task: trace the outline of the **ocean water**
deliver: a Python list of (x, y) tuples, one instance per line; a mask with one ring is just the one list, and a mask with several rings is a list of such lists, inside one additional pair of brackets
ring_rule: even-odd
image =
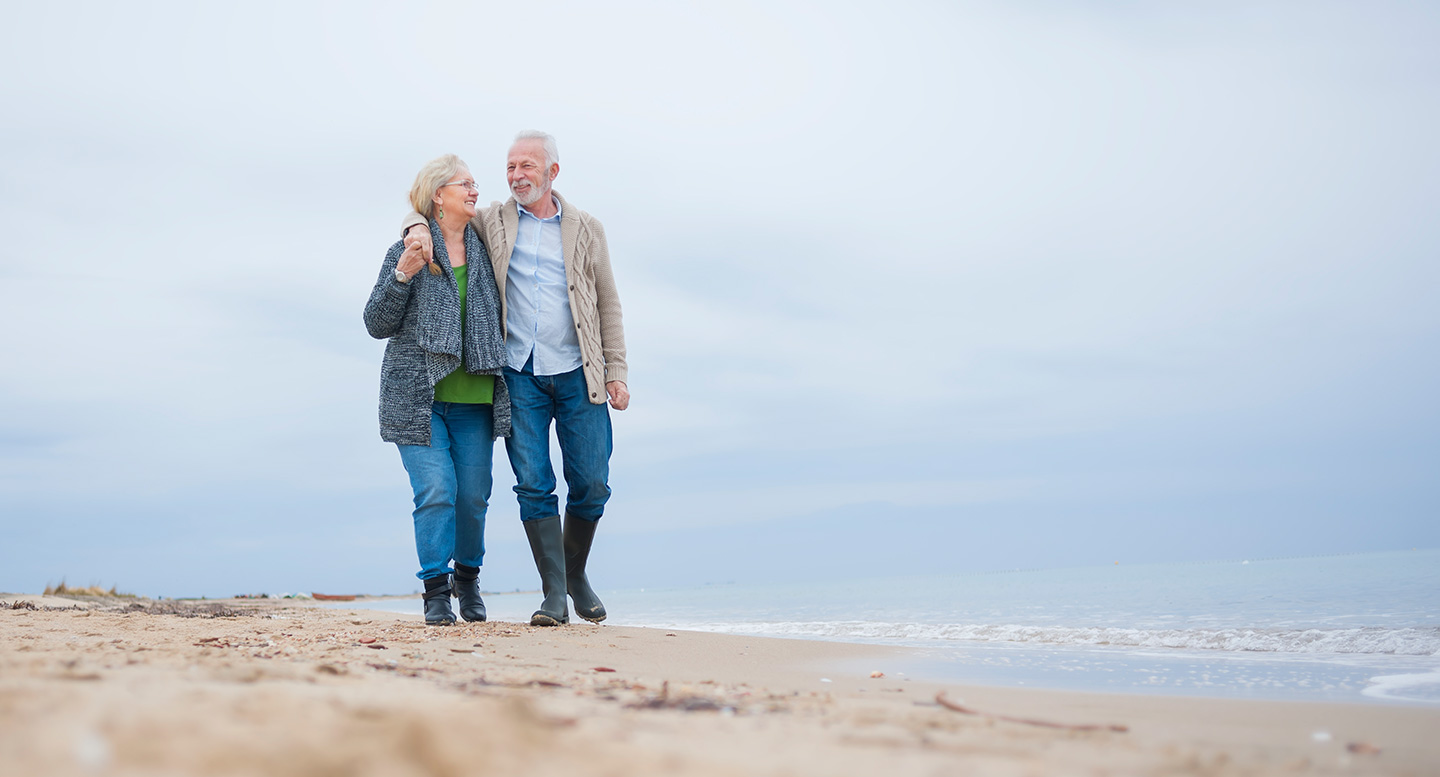
[[(1180, 695), (1440, 705), (1440, 549), (1399, 552), (1185, 564), (1121, 565), (766, 586), (724, 585), (698, 588), (601, 591), (614, 624), (763, 636), (907, 646), (912, 657), (882, 669), (889, 674), (974, 684)], [(486, 596), (492, 619), (524, 621), (538, 604), (537, 594)], [(392, 602), (373, 605), (418, 612), (418, 602)]]

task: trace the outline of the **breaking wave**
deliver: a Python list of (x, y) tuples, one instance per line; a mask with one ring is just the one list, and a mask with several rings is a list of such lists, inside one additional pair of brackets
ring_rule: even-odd
[(936, 625), (858, 621), (823, 622), (672, 624), (667, 627), (749, 635), (833, 640), (925, 643), (951, 641), (1069, 646), (1104, 646), (1295, 654), (1364, 654), (1422, 656), (1440, 655), (1440, 628), (1259, 629), (1255, 628), (1203, 629), (1146, 629), (1000, 625)]

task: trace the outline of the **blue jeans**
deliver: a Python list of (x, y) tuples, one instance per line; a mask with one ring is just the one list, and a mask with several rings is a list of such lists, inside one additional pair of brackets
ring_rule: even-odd
[(421, 569), (417, 576), (423, 580), (449, 574), (451, 560), (473, 567), (482, 566), (485, 518), (492, 487), (493, 437), (492, 405), (438, 402), (432, 404), (430, 446), (397, 444), (414, 493), (413, 517), (416, 547)]
[(562, 459), (562, 467), (567, 487), (566, 512), (581, 520), (599, 521), (611, 492), (608, 485), (609, 461), (612, 450), (612, 430), (607, 405), (590, 403), (583, 368), (552, 376), (535, 376), (530, 362), (520, 371), (506, 367), (504, 374), (511, 401), (512, 435), (506, 439), (506, 449), (517, 482), (515, 488), (523, 522), (559, 515), (555, 475), (550, 455), (550, 424), (554, 421)]

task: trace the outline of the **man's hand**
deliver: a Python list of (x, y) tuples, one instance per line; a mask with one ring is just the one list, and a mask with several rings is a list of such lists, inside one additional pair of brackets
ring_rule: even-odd
[(399, 258), (397, 265), (397, 269), (404, 273), (407, 277), (413, 278), (427, 263), (423, 257), (419, 248), (415, 246), (408, 246)]
[(628, 407), (630, 396), (628, 389), (625, 383), (620, 381), (610, 381), (605, 384), (611, 407), (618, 411), (623, 411)]
[(426, 265), (433, 261), (432, 252), (432, 243), (430, 230), (422, 225), (415, 225), (408, 230), (403, 238), (407, 248), (417, 247)]

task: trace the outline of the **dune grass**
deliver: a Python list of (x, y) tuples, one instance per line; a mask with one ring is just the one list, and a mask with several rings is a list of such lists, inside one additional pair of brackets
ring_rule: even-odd
[(108, 591), (97, 585), (92, 585), (88, 587), (69, 587), (63, 579), (58, 585), (47, 585), (42, 594), (49, 596), (78, 596), (124, 598), (136, 598), (135, 594), (119, 592), (116, 586), (112, 586)]

